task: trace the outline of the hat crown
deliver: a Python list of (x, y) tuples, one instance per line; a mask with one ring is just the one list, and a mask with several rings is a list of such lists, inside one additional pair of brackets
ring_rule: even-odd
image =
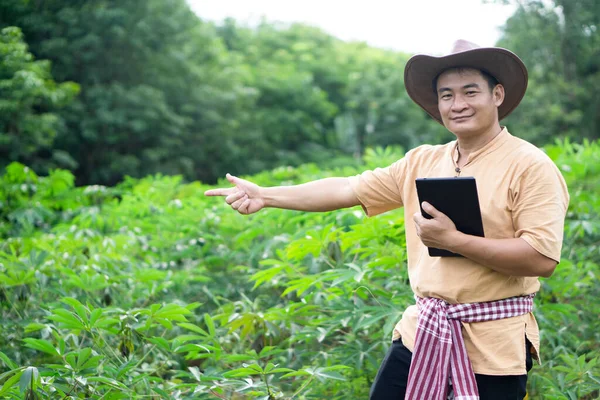
[(450, 54), (454, 54), (466, 51), (480, 48), (480, 46), (474, 43), (464, 40), (460, 39), (455, 42), (452, 49)]

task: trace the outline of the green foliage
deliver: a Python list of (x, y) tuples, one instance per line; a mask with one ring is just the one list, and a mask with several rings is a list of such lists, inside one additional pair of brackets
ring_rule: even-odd
[(528, 68), (530, 80), (527, 94), (522, 103), (507, 120), (509, 126), (517, 129), (526, 138), (537, 143), (550, 143), (556, 138), (598, 138), (600, 134), (600, 55), (598, 51), (600, 47), (600, 3), (595, 0), (553, 0), (549, 1), (533, 0), (517, 1), (519, 6), (516, 12), (506, 23), (503, 37), (498, 44), (512, 50), (521, 56)]
[[(218, 25), (199, 19), (183, 0), (51, 0), (39, 1), (5, 0), (0, 3), (0, 28), (4, 28), (2, 54), (11, 54), (0, 61), (0, 81), (5, 95), (0, 105), (0, 168), (12, 161), (22, 162), (41, 175), (56, 167), (73, 170), (78, 184), (115, 184), (126, 176), (139, 177), (160, 173), (213, 183), (226, 171), (236, 174), (252, 174), (283, 165), (295, 166), (311, 162), (323, 166), (356, 165), (367, 148), (394, 145), (408, 149), (424, 143), (438, 144), (453, 138), (443, 127), (431, 119), (406, 94), (402, 77), (408, 54), (372, 48), (363, 43), (344, 42), (316, 28), (300, 24), (261, 23), (250, 29), (230, 19)], [(528, 93), (520, 107), (506, 120), (513, 131), (538, 145), (551, 144), (555, 138), (598, 138), (599, 126), (600, 60), (598, 55), (600, 7), (596, 0), (524, 0), (506, 24), (500, 44), (521, 55), (531, 73)], [(79, 86), (82, 92), (73, 99)]]
[(91, 204), (96, 196), (86, 196), (92, 192), (94, 188), (80, 189), (74, 189), (74, 176), (67, 170), (51, 170), (47, 177), (39, 177), (30, 168), (18, 163), (14, 162), (6, 167), (5, 173), (0, 179), (0, 238), (30, 234), (36, 231), (46, 231), (63, 217), (71, 214), (71, 208)]
[[(247, 144), (263, 154), (260, 160), (265, 166), (286, 164), (297, 165), (303, 161), (322, 162), (331, 157), (332, 150), (340, 150), (349, 155), (361, 155), (369, 146), (397, 144), (408, 147), (427, 141), (437, 143), (447, 138), (448, 133), (438, 124), (433, 121), (410, 100), (404, 89), (402, 67), (409, 57), (405, 54), (370, 48), (362, 43), (344, 43), (316, 29), (299, 24), (279, 25), (263, 22), (254, 30), (242, 27), (230, 19), (217, 29), (229, 51), (240, 55), (250, 71), (247, 84), (257, 89), (256, 113), (249, 128), (253, 141)], [(276, 164), (268, 164), (271, 159)]]
[(216, 150), (229, 141), (240, 125), (238, 111), (250, 96), (244, 92), (239, 82), (237, 66), (225, 53), (212, 27), (201, 22), (189, 9), (184, 0), (170, 1), (156, 0), (112, 1), (62, 1), (26, 2), (15, 0), (0, 4), (0, 26), (15, 25), (21, 27), (34, 54), (52, 61), (53, 74), (58, 81), (71, 80), (81, 85), (82, 94), (59, 114), (65, 122), (65, 129), (59, 132), (54, 145), (77, 160), (75, 172), (79, 183), (115, 183), (125, 175), (139, 177), (158, 172), (204, 178), (215, 177), (211, 168), (224, 168), (232, 162), (229, 158), (215, 158)]
[(596, 399), (600, 394), (600, 370), (598, 365), (600, 336), (600, 304), (596, 301), (600, 296), (600, 228), (600, 142), (576, 144), (567, 141), (557, 141), (554, 146), (545, 148), (565, 176), (571, 198), (565, 229), (563, 258), (552, 278), (543, 281), (537, 315), (546, 349), (545, 366), (533, 375), (531, 386), (533, 393), (542, 398), (555, 399)]
[[(364, 398), (387, 348), (393, 327), (405, 307), (413, 301), (407, 277), (403, 211), (399, 210), (368, 220), (358, 208), (326, 213), (305, 213), (268, 209), (248, 217), (238, 215), (220, 201), (201, 195), (208, 187), (196, 182), (185, 185), (180, 177), (150, 176), (143, 179), (128, 178), (114, 188), (94, 186), (76, 188), (71, 174), (57, 169), (47, 176), (38, 176), (22, 164), (11, 164), (0, 180), (2, 236), (0, 243), (0, 308), (3, 334), (0, 338), (0, 394), (7, 398), (99, 398), (260, 399), (333, 399)], [(553, 277), (545, 279), (535, 307), (542, 334), (542, 364), (530, 373), (529, 399), (595, 399), (600, 393), (599, 335), (600, 213), (600, 143), (559, 141), (545, 149), (565, 175), (571, 194), (562, 261)], [(298, 183), (326, 176), (350, 175), (401, 156), (400, 149), (368, 149), (363, 165), (322, 171), (315, 165), (277, 169), (251, 177), (261, 185)]]
[[(408, 148), (426, 141), (437, 143), (451, 136), (409, 100), (402, 82), (402, 67), (409, 56), (388, 51), (372, 49), (361, 43), (345, 43), (318, 29), (298, 24), (283, 25), (264, 22), (254, 29), (245, 28), (230, 20), (219, 26), (198, 19), (183, 0), (144, 0), (36, 1), (8, 0), (0, 3), (0, 26), (17, 26), (22, 29), (33, 54), (52, 63), (52, 74), (59, 82), (72, 81), (81, 86), (81, 94), (55, 115), (61, 129), (53, 129), (52, 164), (47, 158), (39, 165), (11, 156), (7, 160), (24, 162), (40, 174), (56, 166), (73, 170), (79, 184), (99, 183), (111, 186), (126, 176), (139, 177), (158, 172), (212, 183), (226, 171), (251, 174), (282, 165), (295, 166), (309, 162), (329, 165), (333, 157), (340, 163), (356, 164), (367, 147), (396, 144)], [(43, 117), (36, 108), (28, 114), (20, 109), (18, 118)]]
[[(44, 171), (59, 159), (64, 158), (72, 162), (71, 158), (63, 152), (53, 149), (53, 143), (64, 122), (56, 112), (59, 108), (69, 104), (78, 92), (79, 88), (77, 84), (71, 82), (56, 84), (52, 78), (49, 61), (35, 61), (26, 44), (19, 28), (8, 27), (0, 30), (0, 91), (2, 95), (0, 102), (0, 168), (4, 168), (10, 160), (23, 162), (35, 169)], [(44, 156), (44, 152), (50, 153), (50, 161)]]

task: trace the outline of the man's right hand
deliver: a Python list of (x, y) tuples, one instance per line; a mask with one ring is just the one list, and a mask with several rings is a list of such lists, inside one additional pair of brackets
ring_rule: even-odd
[(265, 202), (260, 193), (260, 187), (252, 182), (227, 174), (226, 177), (234, 187), (228, 188), (221, 188), (209, 190), (205, 192), (205, 196), (225, 196), (225, 200), (233, 209), (238, 211), (241, 214), (247, 215), (257, 212), (265, 207)]
[(236, 187), (214, 189), (204, 192), (208, 196), (226, 196), (226, 201), (235, 210), (245, 215), (254, 213), (266, 207), (303, 211), (316, 212), (330, 211), (353, 206), (360, 204), (351, 186), (349, 178), (337, 177), (326, 178), (297, 185), (287, 186), (261, 187), (251, 182), (227, 174), (227, 179)]

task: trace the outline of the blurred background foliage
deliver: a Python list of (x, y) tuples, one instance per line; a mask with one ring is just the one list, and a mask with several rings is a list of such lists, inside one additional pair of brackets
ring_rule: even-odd
[[(198, 18), (183, 0), (5, 0), (0, 3), (1, 54), (0, 79), (3, 96), (0, 111), (0, 167), (17, 160), (44, 174), (56, 166), (74, 171), (77, 184), (116, 184), (126, 175), (137, 177), (159, 172), (212, 183), (225, 172), (254, 173), (277, 166), (313, 162), (326, 167), (332, 162), (355, 163), (369, 146), (399, 145), (408, 149), (422, 143), (440, 143), (453, 137), (423, 113), (408, 97), (403, 86), (403, 67), (410, 55), (370, 47), (365, 44), (343, 42), (317, 28), (298, 24), (286, 25), (265, 21), (251, 29), (229, 19), (218, 25)], [(600, 42), (598, 28), (600, 3), (594, 0), (520, 1), (515, 13), (507, 22), (499, 44), (516, 51), (528, 66), (531, 77), (528, 93), (521, 107), (505, 121), (512, 132), (541, 146), (559, 138), (597, 138), (600, 102)]]

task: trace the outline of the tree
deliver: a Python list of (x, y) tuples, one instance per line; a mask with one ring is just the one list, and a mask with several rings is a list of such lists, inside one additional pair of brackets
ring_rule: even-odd
[[(72, 155), (79, 162), (75, 172), (79, 183), (95, 183), (114, 184), (125, 175), (142, 176), (157, 172), (184, 175), (189, 178), (215, 179), (207, 166), (225, 167), (218, 154), (227, 152), (228, 140), (236, 131), (237, 100), (241, 91), (228, 68), (235, 69), (211, 26), (200, 21), (191, 11), (184, 0), (136, 0), (125, 2), (114, 0), (52, 0), (41, 2), (25, 2), (13, 0), (1, 3), (0, 27), (8, 23), (20, 25), (35, 55), (52, 60), (53, 71), (58, 81), (71, 80), (81, 84), (81, 95), (61, 113), (67, 127), (56, 139), (56, 146)], [(218, 153), (214, 150), (216, 142), (222, 147)]]
[(0, 170), (13, 161), (26, 163), (39, 170), (45, 171), (59, 163), (73, 165), (74, 161), (67, 153), (53, 148), (56, 136), (64, 127), (64, 120), (56, 113), (58, 109), (69, 104), (77, 93), (79, 88), (75, 83), (69, 82), (56, 84), (50, 72), (50, 62), (43, 60), (36, 61), (23, 40), (22, 32), (16, 27), (8, 27), (0, 30), (0, 90), (2, 94), (0, 101)]
[(454, 139), (448, 131), (432, 119), (411, 100), (406, 92), (403, 80), (404, 68), (409, 56), (405, 54), (370, 48), (359, 43), (346, 46), (344, 53), (347, 64), (351, 66), (346, 99), (341, 115), (337, 119), (338, 133), (346, 148), (361, 155), (367, 147), (399, 145), (407, 149), (426, 143), (434, 144)]
[(528, 92), (522, 104), (508, 120), (512, 126), (516, 126), (519, 134), (540, 144), (546, 143), (558, 137), (587, 138), (600, 138), (600, 3), (594, 0), (581, 0), (577, 1), (563, 0), (542, 1), (537, 0), (518, 1), (517, 11), (507, 22), (499, 45), (511, 49), (521, 56), (528, 67), (530, 75), (530, 82)]
[(426, 142), (438, 143), (451, 137), (444, 128), (429, 118), (406, 94), (403, 83), (403, 66), (408, 58), (406, 54), (371, 48), (363, 43), (347, 43), (337, 39), (317, 28), (298, 24), (271, 24), (264, 21), (254, 30), (240, 27), (231, 19), (226, 21), (217, 30), (230, 51), (239, 53), (253, 75), (249, 83), (258, 90), (256, 127), (261, 138), (280, 153), (274, 155), (274, 160), (298, 162), (317, 159), (318, 149), (329, 149), (329, 158), (333, 150), (341, 150), (345, 153), (360, 156), (367, 147), (398, 144), (409, 148)]

